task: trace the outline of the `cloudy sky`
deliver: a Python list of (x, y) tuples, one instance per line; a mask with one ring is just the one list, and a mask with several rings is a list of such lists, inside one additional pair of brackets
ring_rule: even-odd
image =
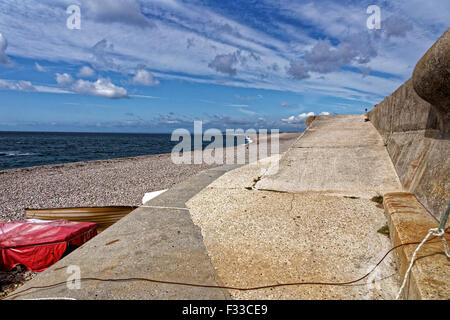
[[(387, 96), (411, 76), (415, 63), (450, 25), (450, 2), (445, 0), (346, 1), (254, 0), (98, 0), (56, 0), (52, 1), (22, 0), (1, 0), (0, 5), (0, 130), (143, 132), (169, 132), (176, 128), (192, 126), (193, 120), (203, 120), (206, 126), (220, 128), (278, 128), (282, 130), (302, 130), (307, 114), (339, 114), (362, 113)], [(377, 5), (381, 10), (381, 29), (369, 29), (367, 7)], [(80, 29), (73, 28), (77, 20), (71, 20), (66, 8), (76, 4), (80, 9)]]

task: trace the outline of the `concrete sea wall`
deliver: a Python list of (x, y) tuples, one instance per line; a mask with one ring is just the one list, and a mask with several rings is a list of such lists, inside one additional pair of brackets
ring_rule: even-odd
[(450, 35), (450, 27), (441, 37), (427, 52), (416, 65), (413, 76), (388, 97), (367, 113), (370, 120), (382, 136), (386, 145), (387, 149), (405, 191), (412, 192), (421, 203), (438, 220), (445, 210), (450, 196)]

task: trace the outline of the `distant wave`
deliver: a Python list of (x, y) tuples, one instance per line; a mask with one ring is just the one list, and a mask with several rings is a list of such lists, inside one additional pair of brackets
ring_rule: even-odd
[(25, 153), (18, 151), (0, 151), (0, 156), (14, 157), (15, 156), (30, 156), (39, 155), (36, 153)]

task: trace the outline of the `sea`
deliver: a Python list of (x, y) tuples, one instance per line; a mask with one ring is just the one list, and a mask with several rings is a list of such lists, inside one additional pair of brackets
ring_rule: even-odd
[[(98, 160), (170, 153), (174, 147), (180, 141), (171, 141), (171, 134), (146, 134), (124, 133), (88, 133), (48, 132), (0, 132), (0, 170), (37, 166), (85, 161)], [(212, 141), (202, 141), (202, 149), (208, 148)], [(245, 144), (252, 142), (249, 138), (245, 136)], [(238, 144), (239, 139), (234, 139), (234, 145)], [(193, 145), (194, 137), (190, 136)], [(224, 137), (224, 145), (227, 141)]]

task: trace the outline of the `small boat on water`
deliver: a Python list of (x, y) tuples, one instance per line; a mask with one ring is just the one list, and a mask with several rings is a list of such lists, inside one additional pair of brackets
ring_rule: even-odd
[(76, 222), (93, 222), (97, 224), (97, 232), (99, 233), (124, 217), (137, 208), (134, 206), (107, 206), (103, 207), (82, 207), (62, 208), (40, 209), (25, 209), (26, 219), (55, 220), (63, 219)]

